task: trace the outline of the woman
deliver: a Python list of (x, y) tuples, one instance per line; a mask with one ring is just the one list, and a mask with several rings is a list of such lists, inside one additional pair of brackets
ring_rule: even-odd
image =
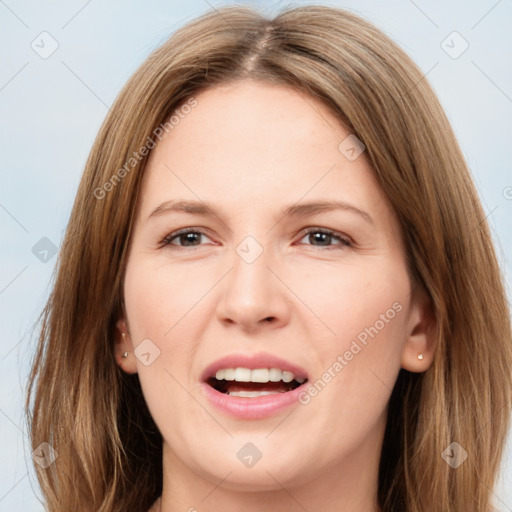
[(44, 444), (53, 455), (47, 466), (35, 465), (49, 511), (58, 511), (307, 510), (488, 512), (509, 422), (511, 398), (511, 329), (505, 293), (485, 217), (454, 134), (433, 91), (418, 68), (389, 38), (363, 19), (339, 9), (309, 6), (286, 10), (270, 21), (249, 8), (227, 7), (205, 15), (182, 28), (144, 62), (121, 91), (95, 141), (77, 195), (62, 248), (54, 288), (42, 317), (42, 330), (28, 390), (27, 406), (34, 449)]

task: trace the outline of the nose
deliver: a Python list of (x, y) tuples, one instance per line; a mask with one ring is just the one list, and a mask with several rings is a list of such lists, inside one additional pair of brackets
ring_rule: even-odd
[(232, 269), (223, 281), (222, 297), (219, 301), (217, 312), (219, 320), (226, 324), (236, 324), (247, 333), (263, 328), (274, 328), (281, 327), (288, 323), (290, 315), (289, 298), (286, 287), (278, 277), (281, 273), (279, 265), (276, 258), (272, 256), (271, 252), (264, 249), (262, 253), (255, 261), (249, 262), (235, 252), (232, 262)]

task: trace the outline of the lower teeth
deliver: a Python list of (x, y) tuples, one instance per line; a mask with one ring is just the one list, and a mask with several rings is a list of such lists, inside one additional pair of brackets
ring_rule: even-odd
[(278, 391), (264, 391), (260, 392), (256, 391), (234, 391), (232, 392), (227, 392), (228, 395), (238, 397), (257, 397), (266, 395), (277, 394), (282, 393)]

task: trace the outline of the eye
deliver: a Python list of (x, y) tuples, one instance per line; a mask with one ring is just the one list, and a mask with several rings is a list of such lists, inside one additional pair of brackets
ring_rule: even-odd
[(331, 240), (336, 240), (340, 243), (334, 244), (335, 245), (342, 246), (337, 248), (352, 247), (352, 240), (345, 235), (327, 229), (312, 227), (314, 228), (308, 228), (305, 235), (302, 240), (307, 237), (309, 241), (320, 243), (316, 247), (327, 247), (333, 245)]
[[(341, 246), (338, 248), (349, 247), (353, 246), (350, 238), (342, 234), (327, 229), (314, 227), (307, 229), (301, 240), (307, 237), (310, 242), (313, 242), (313, 246), (322, 247), (328, 247), (333, 245)], [(171, 233), (164, 238), (160, 243), (161, 247), (170, 245), (180, 247), (197, 247), (201, 245), (200, 241), (202, 236), (209, 238), (204, 233), (193, 228), (186, 228)], [(333, 240), (338, 241), (337, 245), (332, 243)], [(173, 243), (176, 239), (179, 243)]]
[[(187, 228), (179, 230), (168, 235), (161, 241), (161, 246), (171, 245), (181, 247), (195, 247), (202, 244), (195, 243), (201, 240), (201, 236), (207, 236), (200, 231), (195, 230), (192, 228)], [(179, 244), (173, 243), (176, 238), (180, 242)]]

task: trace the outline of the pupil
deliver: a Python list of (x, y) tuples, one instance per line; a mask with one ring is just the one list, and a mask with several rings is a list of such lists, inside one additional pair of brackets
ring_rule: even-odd
[[(181, 235), (181, 240), (179, 241), (183, 244), (181, 245), (187, 245), (187, 242), (192, 242), (197, 241), (197, 233), (186, 233)], [(185, 241), (185, 243), (182, 242)]]
[(332, 236), (326, 233), (318, 232), (314, 233), (311, 233), (310, 236), (312, 236), (317, 242), (321, 242), (321, 245), (329, 245), (329, 239), (326, 240), (326, 237), (328, 237)]

